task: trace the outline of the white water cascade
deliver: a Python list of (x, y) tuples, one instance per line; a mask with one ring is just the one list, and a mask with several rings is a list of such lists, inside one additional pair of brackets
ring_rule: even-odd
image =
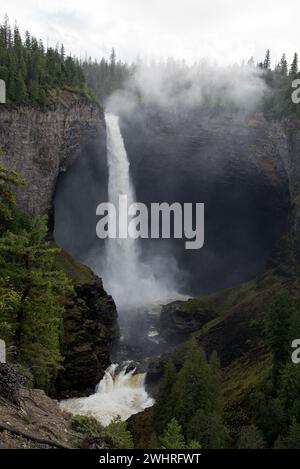
[[(61, 401), (61, 408), (74, 414), (95, 416), (103, 425), (108, 425), (114, 417), (120, 416), (122, 421), (154, 404), (154, 400), (150, 398), (145, 389), (145, 373), (135, 373), (135, 368), (128, 370), (129, 361), (121, 365), (113, 364), (108, 367), (103, 378), (97, 386), (94, 394), (87, 397), (69, 399)], [(162, 293), (149, 269), (139, 261), (139, 248), (137, 240), (130, 238), (106, 239), (106, 247), (104, 272), (99, 272), (103, 277), (105, 288), (114, 298), (118, 307), (119, 314), (126, 313), (129, 309), (138, 307), (150, 303)], [(120, 195), (127, 195), (128, 206), (135, 201), (135, 194), (130, 179), (129, 162), (120, 130), (118, 117), (111, 114), (106, 114), (107, 140), (107, 154), (109, 175), (108, 188), (109, 200), (117, 209)]]
[[(118, 305), (128, 303), (129, 298), (131, 298), (130, 303), (135, 304), (135, 298), (128, 294), (135, 283), (139, 275), (139, 261), (138, 246), (134, 239), (130, 238), (117, 238), (113, 239), (109, 237), (106, 242), (106, 268), (103, 274), (105, 286), (112, 295)], [(127, 200), (128, 206), (135, 201), (135, 196), (133, 187), (130, 180), (129, 163), (121, 132), (119, 126), (119, 118), (111, 114), (105, 114), (107, 133), (107, 157), (109, 174), (108, 183), (108, 194), (109, 202), (113, 204), (117, 209), (120, 195), (127, 195)]]
[[(142, 263), (140, 257), (139, 240), (130, 238), (108, 238), (106, 241), (106, 259), (104, 272), (99, 272), (103, 278), (105, 288), (113, 297), (119, 309), (137, 308), (157, 302), (163, 303), (169, 300), (170, 297), (174, 297), (174, 292), (170, 292), (170, 288), (165, 283), (166, 276), (162, 276), (159, 280), (153, 271), (153, 267)], [(135, 191), (130, 176), (130, 165), (119, 125), (119, 118), (111, 114), (105, 114), (107, 133), (107, 156), (109, 173), (108, 178), (108, 194), (109, 202), (113, 204), (118, 210), (119, 198), (120, 195), (127, 195), (127, 202), (128, 206), (135, 202)]]
[[(105, 289), (113, 296), (118, 308), (120, 326), (126, 322), (135, 322), (135, 316), (131, 313), (140, 314), (144, 311), (152, 311), (155, 306), (177, 299), (178, 295), (165, 283), (168, 275), (153, 274), (153, 266), (143, 264), (140, 259), (139, 240), (128, 238), (107, 238), (106, 243), (105, 264), (98, 274), (103, 277)], [(113, 418), (119, 416), (124, 420), (148, 407), (152, 406), (154, 401), (147, 393), (145, 387), (145, 373), (135, 373), (136, 369), (127, 369), (130, 362), (126, 362), (121, 365), (113, 364), (107, 369), (103, 378), (97, 386), (94, 394), (88, 397), (68, 399), (61, 402), (61, 408), (75, 414), (95, 416), (103, 425), (108, 425)], [(118, 209), (120, 195), (127, 195), (127, 202), (128, 206), (135, 201), (135, 192), (130, 179), (130, 167), (117, 116), (110, 114), (106, 114), (107, 142), (107, 155), (109, 175), (108, 186), (108, 193), (109, 201)], [(155, 330), (150, 330), (148, 336), (155, 342), (157, 333)], [(160, 268), (167, 260), (159, 260)], [(165, 270), (170, 274), (171, 269), (168, 265)], [(134, 334), (142, 334), (141, 330), (137, 329)], [(93, 269), (97, 272), (97, 268)]]
[(82, 415), (93, 416), (105, 426), (109, 424), (113, 418), (120, 416), (122, 420), (126, 420), (132, 415), (142, 411), (148, 407), (152, 406), (154, 402), (148, 395), (144, 388), (145, 373), (135, 373), (135, 368), (128, 371), (129, 362), (123, 364), (120, 370), (117, 364), (113, 364), (107, 369), (103, 378), (97, 386), (94, 394), (88, 397), (68, 399), (60, 402), (61, 408), (75, 415)]

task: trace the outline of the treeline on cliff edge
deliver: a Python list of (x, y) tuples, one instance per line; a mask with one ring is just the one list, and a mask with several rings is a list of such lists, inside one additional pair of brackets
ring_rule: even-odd
[[(99, 61), (91, 58), (79, 59), (66, 52), (63, 44), (53, 47), (45, 46), (42, 41), (32, 36), (27, 30), (23, 39), (17, 26), (11, 27), (7, 15), (0, 27), (0, 78), (7, 83), (7, 102), (38, 105), (43, 108), (47, 106), (50, 91), (65, 89), (73, 90), (104, 104), (107, 98), (115, 91), (121, 88), (134, 73), (137, 67), (141, 65), (141, 60), (134, 64), (128, 64), (116, 59), (116, 54), (113, 48), (108, 59), (103, 58)], [(293, 103), (291, 99), (292, 81), (300, 77), (298, 59), (298, 53), (294, 54), (292, 63), (288, 64), (285, 52), (272, 70), (271, 63), (271, 52), (267, 50), (264, 60), (256, 64), (252, 58), (246, 63), (242, 63), (239, 67), (249, 66), (260, 71), (268, 86), (268, 92), (264, 97), (260, 108), (269, 118), (281, 118), (295, 113), (300, 118), (300, 106)], [(185, 64), (169, 59), (166, 64), (170, 63), (172, 67), (189, 67)]]
[(82, 61), (66, 52), (64, 46), (58, 44), (54, 47), (47, 47), (39, 40), (26, 31), (23, 39), (17, 25), (11, 28), (7, 15), (0, 27), (0, 78), (6, 82), (8, 102), (39, 105), (43, 108), (48, 104), (49, 91), (63, 89), (78, 92), (89, 98), (96, 98), (101, 102), (116, 89), (120, 87), (123, 81), (128, 77), (129, 67), (125, 64), (116, 61), (116, 56), (113, 49), (109, 60), (103, 59), (99, 62), (90, 60)]

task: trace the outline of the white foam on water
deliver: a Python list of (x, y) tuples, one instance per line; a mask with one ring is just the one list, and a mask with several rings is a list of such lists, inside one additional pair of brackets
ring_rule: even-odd
[(80, 415), (93, 416), (105, 426), (106, 426), (115, 418), (119, 416), (123, 420), (127, 420), (130, 416), (140, 412), (154, 404), (154, 400), (149, 396), (145, 389), (145, 373), (135, 373), (135, 367), (128, 372), (128, 361), (120, 368), (118, 364), (113, 364), (108, 367), (103, 378), (97, 386), (94, 394), (87, 397), (67, 399), (60, 402), (60, 407), (64, 410), (76, 415)]

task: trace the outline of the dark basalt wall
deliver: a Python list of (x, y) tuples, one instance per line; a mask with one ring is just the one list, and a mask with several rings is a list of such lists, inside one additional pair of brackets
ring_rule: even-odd
[(184, 289), (191, 294), (199, 294), (217, 290), (251, 278), (262, 270), (276, 243), (286, 228), (289, 203), (289, 181), (284, 159), (287, 155), (287, 135), (259, 116), (248, 118), (235, 114), (208, 117), (200, 112), (184, 116), (158, 115), (154, 118), (152, 114), (145, 112), (135, 117), (122, 119), (122, 130), (131, 163), (131, 168), (138, 201), (146, 203), (163, 201), (170, 202), (205, 202), (205, 246), (199, 250), (186, 250), (182, 241), (143, 241), (144, 257), (150, 257), (164, 246), (176, 259), (181, 270), (187, 272)]
[(110, 364), (110, 353), (112, 345), (118, 336), (117, 316), (115, 304), (111, 296), (107, 295), (103, 287), (101, 279), (95, 277), (94, 283), (76, 286), (74, 294), (67, 302), (64, 318), (64, 329), (62, 353), (64, 357), (63, 370), (59, 375), (56, 384), (56, 396), (65, 397), (88, 395), (93, 393), (96, 385), (102, 378), (106, 369)]
[(106, 157), (106, 143), (105, 126), (98, 137), (83, 147), (79, 158), (77, 158), (67, 171), (60, 174), (57, 182), (54, 200), (54, 214), (55, 219), (54, 234), (57, 243), (64, 248), (79, 261), (92, 265), (94, 258), (96, 264), (103, 252), (104, 244), (96, 236), (96, 207), (102, 201), (107, 201), (107, 185), (108, 179)]
[[(180, 288), (187, 294), (203, 294), (223, 288), (251, 278), (263, 269), (277, 242), (286, 229), (290, 200), (291, 151), (288, 133), (284, 126), (268, 122), (260, 115), (246, 117), (239, 114), (208, 116), (199, 111), (178, 116), (147, 109), (137, 114), (120, 117), (121, 128), (131, 165), (131, 171), (138, 201), (148, 205), (152, 202), (180, 202), (205, 203), (205, 246), (199, 250), (185, 250), (184, 240), (142, 240), (142, 255), (145, 260), (151, 260), (155, 255), (160, 256), (162, 265), (166, 256), (175, 258), (182, 278)], [(97, 204), (107, 200), (107, 176), (105, 148), (91, 144), (84, 156), (76, 160), (68, 172), (60, 177), (56, 194), (56, 239), (78, 259), (93, 265), (96, 254), (99, 264), (104, 243), (96, 238), (95, 228), (97, 220), (95, 213)]]
[(53, 198), (58, 176), (61, 172), (66, 170), (81, 153), (85, 146), (98, 139), (105, 141), (105, 129), (103, 113), (99, 106), (75, 93), (62, 91), (50, 98), (49, 108), (45, 111), (29, 106), (2, 105), (0, 109), (0, 145), (4, 152), (4, 161), (7, 166), (16, 171), (27, 181), (26, 186), (17, 190), (19, 208), (31, 215), (51, 214)]

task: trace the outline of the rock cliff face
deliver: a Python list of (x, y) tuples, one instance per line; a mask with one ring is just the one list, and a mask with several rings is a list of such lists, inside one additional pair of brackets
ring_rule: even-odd
[(104, 371), (110, 365), (110, 353), (111, 345), (118, 336), (117, 317), (115, 304), (111, 296), (107, 295), (103, 288), (102, 281), (96, 278), (94, 283), (76, 287), (74, 295), (67, 304), (66, 311), (64, 318), (64, 328), (63, 347), (62, 352), (65, 358), (63, 364), (64, 370), (58, 378), (56, 386), (57, 390), (57, 394), (61, 397), (79, 396), (92, 394), (96, 385), (104, 375)]
[(288, 119), (275, 126), (277, 137), (273, 134), (274, 137), (285, 165), (289, 180), (289, 188), (292, 198), (292, 199), (299, 193), (300, 189), (300, 127), (298, 119)]
[(160, 319), (160, 328), (164, 337), (171, 342), (181, 342), (187, 339), (194, 332), (198, 330), (207, 323), (215, 319), (218, 315), (211, 307), (203, 307), (196, 309), (185, 308), (186, 304), (184, 301), (175, 301), (162, 307)]
[[(66, 171), (76, 159), (85, 159), (89, 146), (94, 145), (105, 160), (106, 138), (106, 131), (103, 111), (94, 103), (74, 93), (63, 91), (51, 96), (49, 108), (45, 112), (29, 106), (0, 105), (0, 146), (4, 151), (4, 164), (16, 171), (27, 181), (27, 185), (16, 192), (19, 208), (31, 216), (46, 214), (50, 215), (50, 229), (53, 228), (54, 197), (59, 174)], [(63, 250), (57, 261), (58, 267), (66, 272), (75, 287), (74, 294), (65, 299), (66, 306), (62, 352), (64, 356), (63, 370), (58, 377), (54, 392), (59, 396), (74, 395), (82, 395), (92, 391), (110, 362), (110, 348), (118, 333), (116, 308), (113, 300), (105, 291), (102, 285), (102, 281), (87, 268), (79, 264)], [(82, 193), (89, 190), (82, 177), (81, 182)], [(69, 233), (68, 220), (65, 219), (63, 229)]]
[(27, 186), (18, 191), (18, 204), (20, 208), (29, 214), (35, 216), (42, 213), (51, 213), (52, 204), (57, 178), (60, 172), (65, 170), (78, 156), (85, 145), (98, 138), (105, 145), (105, 128), (103, 112), (97, 105), (73, 93), (67, 91), (63, 91), (51, 97), (49, 109), (44, 112), (29, 106), (16, 106), (0, 105), (0, 144), (5, 153), (4, 160), (7, 166), (17, 171), (27, 182)]
[(291, 123), (276, 124), (268, 121), (260, 114), (249, 116), (236, 113), (209, 115), (200, 111), (183, 115), (162, 115), (141, 111), (141, 115), (125, 116), (121, 119), (122, 131), (129, 156), (138, 201), (148, 204), (152, 202), (205, 202), (205, 246), (200, 250), (186, 251), (181, 240), (143, 241), (143, 251), (146, 258), (153, 256), (153, 252), (166, 251), (175, 258), (181, 271), (188, 272), (184, 292), (193, 295), (206, 294), (252, 278), (262, 270), (276, 243), (286, 229), (290, 199), (290, 183), (294, 185), (297, 145), (299, 149), (299, 136)]
[(96, 385), (103, 376), (106, 368), (110, 363), (110, 351), (119, 334), (116, 306), (112, 297), (107, 294), (103, 287), (101, 279), (94, 275), (89, 268), (77, 262), (66, 252), (62, 250), (57, 256), (56, 267), (65, 271), (74, 286), (74, 293), (68, 295), (65, 299), (65, 310), (63, 328), (62, 353), (64, 360), (62, 364), (63, 368), (57, 378), (55, 386), (55, 395), (59, 397), (81, 396), (91, 394), (94, 390)]
[[(184, 240), (146, 239), (140, 241), (143, 260), (151, 262), (157, 256), (162, 266), (172, 258), (177, 262), (179, 274), (175, 284), (181, 283), (183, 293), (193, 295), (206, 294), (250, 279), (262, 271), (278, 240), (287, 228), (290, 203), (290, 186), (297, 162), (291, 147), (299, 144), (296, 131), (289, 137), (293, 124), (268, 122), (262, 115), (247, 116), (236, 113), (217, 115), (206, 115), (202, 112), (178, 115), (160, 114), (159, 110), (141, 109), (138, 113), (120, 116), (121, 129), (130, 162), (131, 175), (135, 188), (137, 200), (148, 205), (152, 202), (174, 202), (205, 203), (205, 246), (199, 250), (185, 250)], [(58, 243), (80, 260), (86, 261), (94, 257), (88, 253), (104, 253), (103, 246), (95, 233), (95, 207), (100, 202), (107, 201), (107, 193), (102, 190), (108, 184), (104, 179), (105, 170), (97, 152), (97, 160), (90, 151), (88, 164), (80, 157), (59, 180), (56, 195), (56, 238)], [(89, 189), (83, 195), (80, 191), (83, 177)], [(67, 216), (69, 231), (64, 227)]]
[[(237, 281), (232, 283), (233, 287), (197, 297), (186, 302), (177, 302), (166, 305), (162, 308), (159, 327), (161, 335), (171, 343), (182, 343), (194, 332), (209, 355), (214, 349), (218, 352), (224, 372), (225, 386), (233, 406), (238, 407), (239, 399), (247, 394), (249, 384), (254, 385), (270, 364), (265, 335), (265, 319), (269, 306), (277, 292), (282, 288), (294, 290), (299, 288), (296, 276), (299, 272), (300, 252), (300, 128), (299, 121), (291, 119), (281, 122), (268, 122), (260, 115), (254, 119), (241, 121), (238, 128), (233, 121), (217, 122), (214, 118), (210, 123), (206, 122), (199, 131), (196, 140), (202, 139), (205, 146), (203, 127), (208, 128), (207, 139), (215, 132), (215, 154), (211, 154), (209, 165), (221, 154), (221, 138), (224, 143), (224, 152), (226, 163), (231, 170), (223, 173), (223, 185), (228, 184), (228, 190), (219, 194), (226, 199), (234, 187), (234, 180), (239, 178), (245, 188), (239, 187), (240, 194), (251, 193), (257, 207), (255, 211), (250, 210), (249, 199), (240, 198), (245, 211), (253, 222), (261, 218), (261, 237), (265, 236), (264, 224), (276, 234), (267, 258), (262, 259), (263, 270), (253, 275), (254, 280), (244, 283)], [(153, 390), (163, 374), (162, 361), (153, 364), (147, 376), (148, 384)], [(232, 201), (233, 217), (239, 217), (238, 199)], [(243, 236), (243, 232), (232, 219), (237, 238)], [(205, 276), (207, 272), (207, 262), (194, 261), (202, 267)], [(226, 273), (230, 273), (234, 264), (228, 260)], [(276, 222), (280, 217), (283, 223), (279, 231)], [(182, 361), (183, 354), (179, 351), (176, 358)], [(254, 255), (255, 250), (249, 249), (248, 255)], [(208, 311), (212, 316), (203, 321)], [(267, 237), (266, 241), (271, 243), (272, 237)], [(273, 210), (273, 222), (269, 217)], [(219, 232), (220, 240), (223, 232)], [(228, 223), (232, 222), (229, 216)], [(237, 220), (243, 220), (243, 216)]]
[(47, 396), (42, 390), (34, 389), (21, 388), (20, 393), (20, 404), (17, 406), (6, 400), (1, 395), (0, 406), (0, 449), (38, 449), (61, 448), (74, 448), (78, 447), (78, 439), (79, 435), (72, 431), (70, 427), (69, 416), (61, 411), (57, 401), (53, 400)]

